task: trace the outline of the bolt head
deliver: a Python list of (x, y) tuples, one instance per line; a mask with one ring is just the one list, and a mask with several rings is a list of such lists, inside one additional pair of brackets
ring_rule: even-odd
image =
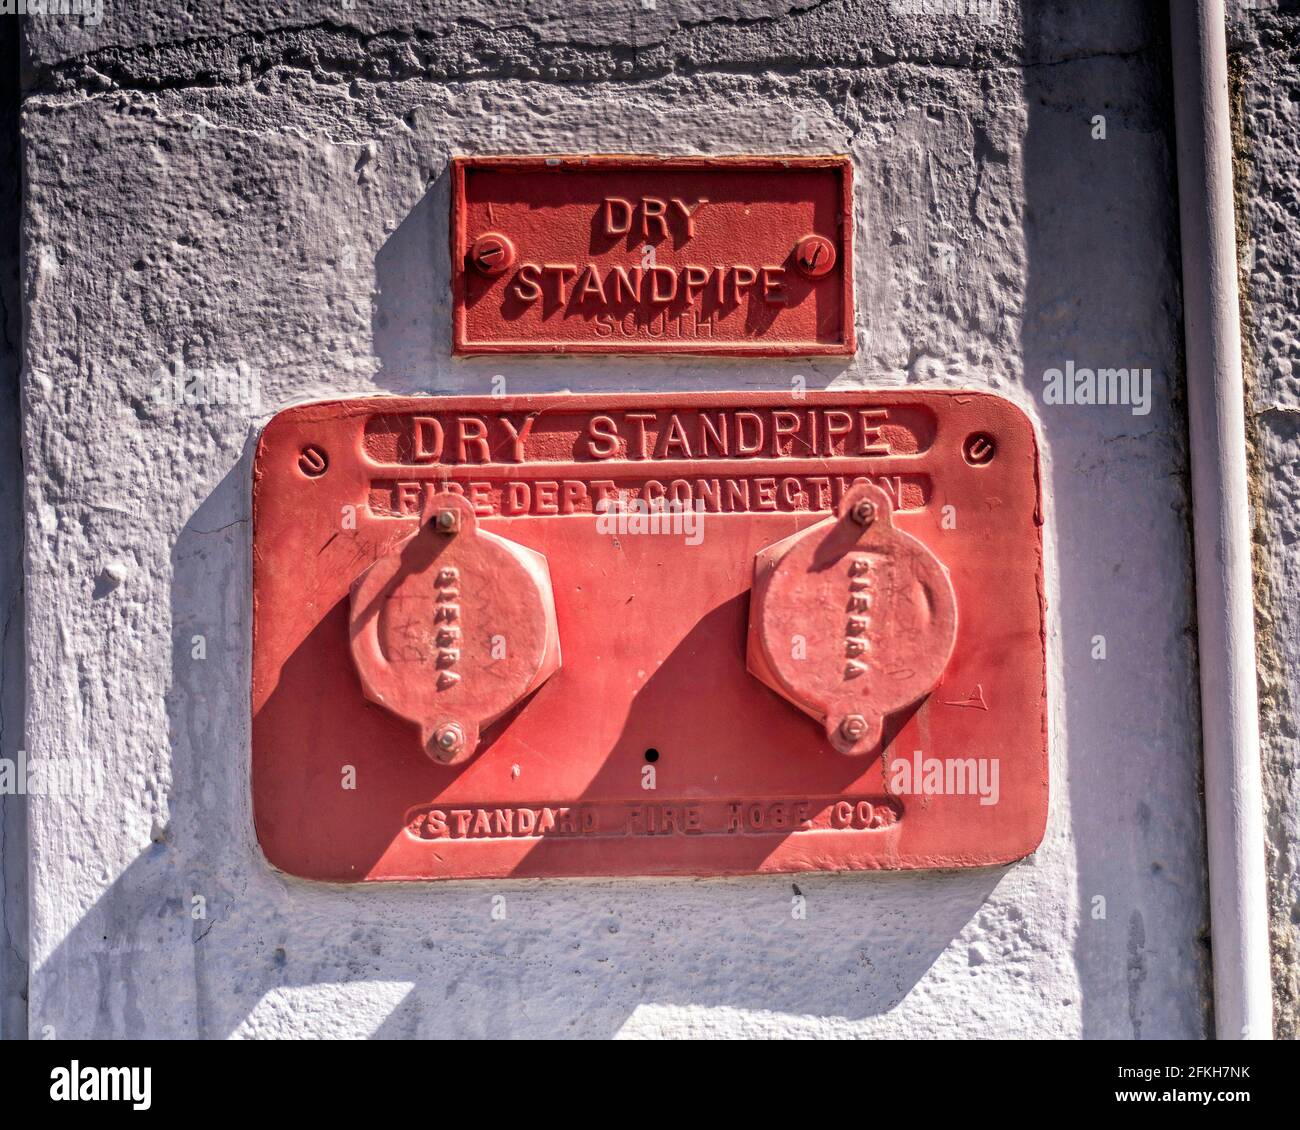
[(860, 715), (848, 715), (842, 721), (839, 728), (842, 736), (849, 741), (857, 741), (867, 732), (867, 724), (865, 718)]
[(452, 756), (464, 746), (464, 735), (460, 726), (455, 723), (446, 723), (436, 730), (434, 736), (434, 743), (441, 755)]
[(851, 516), (855, 522), (864, 526), (870, 524), (876, 518), (876, 509), (874, 503), (868, 500), (861, 500), (852, 507)]
[(454, 533), (458, 531), (460, 526), (459, 515), (455, 510), (442, 510), (437, 513), (435, 520), (436, 527), (440, 532), (449, 533)]

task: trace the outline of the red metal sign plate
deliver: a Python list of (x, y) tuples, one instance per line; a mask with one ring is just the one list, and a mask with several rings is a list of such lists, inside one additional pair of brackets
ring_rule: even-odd
[(452, 169), (452, 249), (454, 352), (459, 353), (689, 353), (763, 355), (853, 353), (852, 165), (844, 157), (585, 157), (457, 158)]
[[(302, 405), (278, 414), (261, 435), (254, 476), (252, 786), (257, 836), (270, 862), (294, 875), (333, 880), (734, 873), (988, 865), (1023, 857), (1040, 843), (1047, 807), (1044, 617), (1036, 439), (1016, 407), (986, 394), (910, 390), (885, 393), (732, 394), (577, 397), (382, 399)], [(656, 510), (660, 498), (692, 503), (691, 515)], [(429, 688), (450, 671), (446, 696)]]

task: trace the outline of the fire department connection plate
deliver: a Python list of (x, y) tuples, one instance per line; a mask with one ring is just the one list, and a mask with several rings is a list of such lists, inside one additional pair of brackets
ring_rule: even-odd
[(582, 157), (460, 158), (452, 166), (452, 265), (455, 353), (693, 353), (763, 355), (853, 353), (852, 228), (852, 166), (845, 157)]
[(1044, 624), (1037, 447), (1031, 424), (1015, 406), (984, 393), (858, 393), (560, 396), (359, 400), (295, 406), (272, 419), (259, 440), (254, 477), (252, 787), (257, 838), (271, 863), (300, 877), (349, 881), (522, 876), (691, 875), (990, 865), (1025, 856), (1041, 841), (1047, 806)]

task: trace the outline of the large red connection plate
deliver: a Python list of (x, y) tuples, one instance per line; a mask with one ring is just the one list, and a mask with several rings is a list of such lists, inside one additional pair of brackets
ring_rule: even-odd
[(452, 265), (455, 353), (688, 353), (765, 355), (850, 353), (854, 352), (852, 269), (852, 166), (845, 157), (582, 157), (460, 158), (452, 163)]
[[(1037, 448), (1031, 424), (1015, 406), (987, 394), (912, 390), (886, 393), (708, 394), (379, 399), (311, 404), (282, 411), (261, 434), (254, 483), (253, 799), (258, 839), (272, 864), (302, 877), (348, 881), (523, 876), (686, 875), (991, 865), (1027, 855), (1041, 841), (1047, 806), (1044, 620)], [(699, 504), (703, 517), (652, 509), (663, 499)]]

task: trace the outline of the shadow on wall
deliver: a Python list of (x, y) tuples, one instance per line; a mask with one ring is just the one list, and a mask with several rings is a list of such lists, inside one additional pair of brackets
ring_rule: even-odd
[[(47, 1005), (82, 1018), (75, 1034), (34, 1029), (35, 1038), (211, 1038), (296, 1035), (387, 1038), (613, 1037), (642, 1009), (729, 1009), (786, 1014), (807, 1024), (885, 1015), (908, 995), (993, 892), (1001, 869), (954, 874), (847, 876), (802, 875), (739, 881), (711, 880), (400, 885), (373, 892), (285, 879), (254, 858), (244, 865), (255, 874), (236, 876), (204, 860), (185, 867), (174, 844), (158, 843), (124, 870), (52, 954), (42, 991)], [(815, 923), (791, 921), (788, 909), (794, 891), (808, 895)], [(191, 890), (209, 895), (206, 920), (190, 921)], [(979, 957), (962, 957), (956, 974), (976, 976)], [(90, 982), (104, 987), (98, 1000), (86, 1001), (81, 988)], [(492, 899), (501, 897), (507, 919), (491, 919)]]
[[(1151, 414), (1137, 415), (1124, 405), (1044, 405), (1045, 493), (1053, 504), (1058, 599), (1048, 612), (1059, 633), (1062, 656), (1054, 730), (1068, 747), (1066, 779), (1052, 784), (1067, 791), (1076, 866), (1079, 931), (1073, 952), (1080, 988), (1084, 1038), (1197, 1037), (1209, 1031), (1205, 883), (1187, 468), (1181, 363), (1178, 234), (1166, 7), (1022, 3), (1023, 41), (1043, 56), (1024, 67), (1027, 133), (1023, 153), (1027, 279), (1021, 343), (1026, 389), (1042, 403), (1043, 372), (1072, 360), (1078, 366), (1152, 366)], [(1121, 48), (1076, 56), (1079, 45), (1110, 36)], [(1107, 658), (1095, 658), (1099, 637)]]
[[(0, 199), (0, 485), (0, 756), (16, 764), (18, 751), (24, 749), (26, 657), (24, 638), (23, 513), (23, 469), (20, 405), (22, 306), (19, 279), (19, 233), (21, 219), (19, 137), (19, 20), (0, 20)], [(0, 844), (9, 849), (0, 855), (0, 1039), (21, 1038), (27, 1027), (27, 798), (10, 793), (0, 796)]]
[(380, 387), (394, 393), (409, 394), (412, 389), (432, 390), (432, 379), (442, 359), (450, 355), (451, 316), (449, 248), (450, 174), (447, 165), (375, 255), (375, 304), (372, 316), (373, 350), (382, 364), (373, 379)]
[[(153, 832), (154, 843), (116, 877), (41, 967), (41, 1012), (31, 1017), (34, 1038), (189, 1038), (218, 1035), (205, 1023), (214, 1010), (213, 998), (230, 994), (239, 975), (208, 975), (204, 937), (231, 914), (249, 868), (244, 829), (248, 822), (247, 776), (249, 648), (249, 469), (255, 438), (249, 437), (241, 457), (189, 519), (171, 553), (172, 665), (166, 701), (170, 747), (170, 821)], [(78, 1030), (67, 1033), (45, 1025), (45, 1017), (78, 1017)], [(98, 999), (85, 1000), (86, 985), (99, 986)], [(230, 433), (248, 430), (232, 422)]]

